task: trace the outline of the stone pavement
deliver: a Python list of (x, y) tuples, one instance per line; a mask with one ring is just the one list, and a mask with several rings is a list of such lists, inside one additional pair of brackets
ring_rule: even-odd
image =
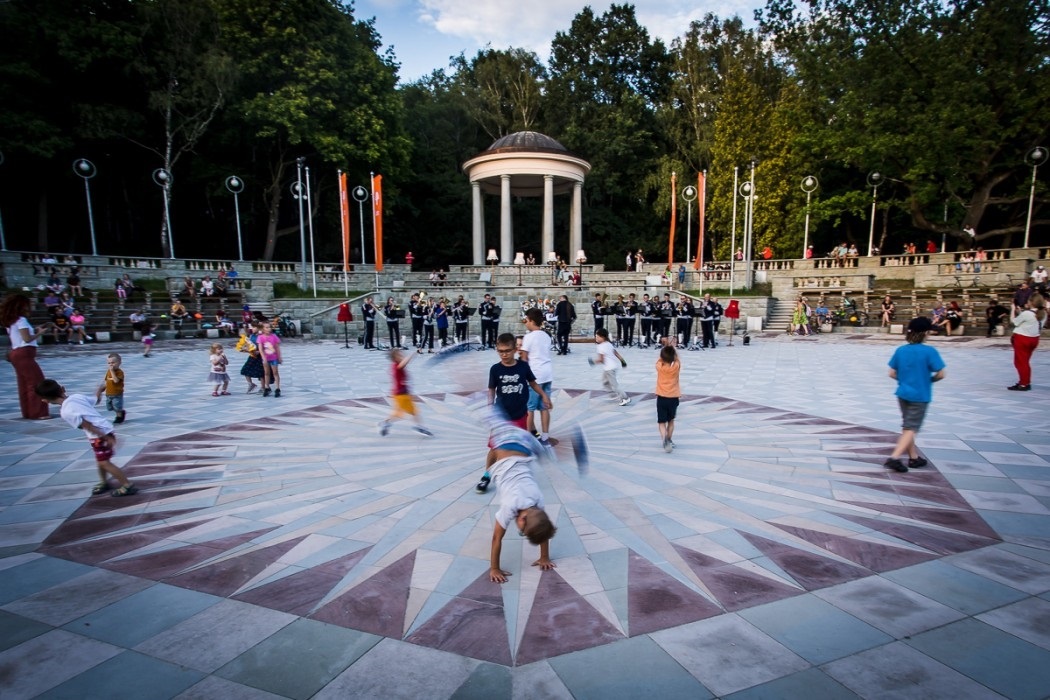
[[(1050, 434), (1045, 425), (1050, 355), (1036, 353), (1033, 393), (1004, 391), (1016, 378), (1005, 339), (933, 339), (948, 363), (919, 442), (931, 466), (899, 475), (881, 467), (900, 422), (886, 363), (896, 340), (861, 334), (804, 339), (760, 333), (751, 344), (683, 354), (683, 392), (672, 455), (663, 452), (655, 424), (653, 351), (628, 349), (621, 384), (634, 400), (622, 409), (600, 390), (600, 372), (586, 365), (586, 344), (555, 360), (553, 431), (558, 461), (541, 463), (535, 471), (558, 531), (550, 546), (557, 568), (543, 573), (530, 566), (538, 551), (512, 531), (505, 538), (503, 560), (513, 575), (503, 587), (486, 580), (495, 496), (473, 493), (486, 447), (474, 409), (495, 352), (462, 353), (442, 362), (424, 354), (408, 367), (431, 439), (399, 423), (383, 438), (375, 425), (386, 413), (389, 372), (385, 355), (330, 341), (286, 343), (281, 399), (249, 395), (237, 376), (230, 397), (210, 396), (206, 342), (158, 343), (152, 358), (142, 358), (134, 344), (43, 349), (40, 365), (73, 392), (92, 393), (112, 349), (126, 356), (128, 423), (119, 426), (118, 458), (142, 491), (134, 498), (89, 497), (96, 473), (88, 443), (62, 421), (20, 421), (11, 369), (0, 371), (0, 698), (637, 698), (643, 693), (663, 698), (1048, 697), (1050, 690)], [(570, 427), (579, 424), (590, 448), (590, 471), (580, 475)]]

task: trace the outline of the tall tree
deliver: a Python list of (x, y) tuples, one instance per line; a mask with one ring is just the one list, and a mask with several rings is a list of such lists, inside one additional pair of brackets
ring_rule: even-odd
[(455, 70), (453, 83), (466, 109), (493, 141), (510, 133), (534, 129), (539, 117), (541, 94), (547, 73), (535, 53), (518, 48), (499, 51), (487, 48), (482, 50), (468, 63), (462, 54), (453, 60), (452, 66)]
[[(263, 258), (272, 259), (279, 237), (298, 229), (294, 226), (278, 227), (288, 168), (301, 156), (313, 157), (334, 168), (339, 166), (361, 179), (371, 170), (386, 170), (388, 175), (404, 167), (410, 145), (402, 128), (403, 106), (396, 90), (397, 66), (391, 57), (377, 54), (382, 43), (371, 22), (354, 20), (351, 7), (334, 0), (306, 0), (295, 4), (276, 0), (230, 0), (221, 4), (222, 37), (228, 50), (238, 58), (241, 78), (226, 129), (240, 130), (244, 143), (262, 156), (258, 176), (264, 184), (263, 198), (268, 217)], [(392, 188), (387, 202), (395, 200), (397, 188)]]
[[(790, 65), (814, 110), (803, 141), (817, 158), (846, 163), (854, 171), (852, 190), (831, 194), (843, 209), (863, 210), (864, 173), (877, 169), (895, 181), (896, 201), (916, 230), (962, 238), (965, 224), (978, 228), (978, 240), (993, 239), (1005, 247), (1023, 230), (1026, 199), (1024, 154), (1050, 136), (1045, 114), (1050, 102), (1050, 7), (1045, 0), (1002, 0), (993, 4), (971, 0), (906, 0), (902, 2), (869, 2), (865, 0), (812, 0), (808, 12), (799, 11), (791, 0), (772, 0), (761, 15), (761, 27)], [(953, 204), (956, 215), (946, 223), (941, 216), (946, 202)]]
[(589, 161), (593, 168), (584, 188), (589, 259), (618, 265), (626, 248), (637, 248), (640, 242), (654, 241), (649, 247), (666, 245), (666, 237), (658, 238), (663, 228), (654, 215), (653, 204), (660, 195), (646, 184), (664, 147), (655, 120), (655, 107), (665, 100), (670, 59), (662, 42), (650, 38), (648, 33), (638, 22), (632, 5), (615, 5), (598, 17), (588, 6), (575, 17), (568, 31), (558, 33), (552, 44), (548, 86), (544, 107), (546, 132)]

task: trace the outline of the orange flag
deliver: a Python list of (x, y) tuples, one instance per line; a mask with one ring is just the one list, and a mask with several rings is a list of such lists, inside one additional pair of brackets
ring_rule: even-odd
[(344, 272), (349, 272), (350, 246), (350, 228), (347, 179), (346, 173), (340, 170), (338, 174), (340, 202), (340, 208), (342, 232)]
[(375, 266), (377, 272), (381, 272), (383, 268), (382, 235), (382, 175), (372, 175), (372, 181), (373, 215), (375, 247)]
[(698, 173), (698, 193), (699, 191), (698, 218), (699, 238), (697, 248), (697, 253), (694, 265), (694, 269), (699, 270), (702, 268), (703, 262), (705, 223), (706, 193), (706, 172)]
[(677, 199), (676, 178), (676, 173), (672, 172), (671, 185), (672, 194), (671, 203), (671, 216), (669, 242), (668, 255), (668, 265), (673, 265), (673, 251), (675, 235), (676, 217), (676, 203)]

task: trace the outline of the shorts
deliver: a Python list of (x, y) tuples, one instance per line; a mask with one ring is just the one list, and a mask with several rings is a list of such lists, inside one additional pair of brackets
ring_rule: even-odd
[(656, 396), (657, 420), (658, 424), (667, 423), (675, 419), (678, 406), (680, 401), (678, 397), (668, 397)]
[(272, 367), (276, 367), (280, 365), (281, 364), (280, 360), (276, 359), (269, 359), (265, 361), (268, 365)]
[(124, 407), (123, 394), (118, 395), (106, 395), (106, 409), (117, 412), (123, 411)]
[(114, 456), (114, 449), (109, 443), (109, 442), (102, 438), (96, 438), (91, 440), (91, 444), (97, 461), (100, 462), (108, 461)]
[(898, 398), (902, 416), (902, 429), (918, 432), (922, 424), (929, 404), (926, 402), (913, 402)]
[(395, 395), (392, 398), (394, 406), (394, 415), (416, 415), (416, 409), (414, 401), (411, 395), (407, 394)]
[[(529, 396), (527, 408), (531, 412), (539, 410), (544, 410), (542, 398), (530, 386), (529, 391)], [(549, 398), (550, 396), (552, 385), (552, 381), (547, 381), (549, 382), (538, 383)]]
[[(507, 423), (523, 430), (527, 430), (527, 422), (528, 416), (526, 415), (516, 419), (508, 419)], [(494, 443), (491, 434), (488, 441), (488, 448), (492, 450), (496, 446)], [(528, 453), (528, 451), (522, 448), (523, 453)]]
[(153, 342), (153, 338), (148, 335), (144, 335), (142, 339), (142, 343), (147, 346), (152, 346)]

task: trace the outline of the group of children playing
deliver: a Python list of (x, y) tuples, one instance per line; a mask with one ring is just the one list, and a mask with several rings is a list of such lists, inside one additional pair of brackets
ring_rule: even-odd
[[(543, 494), (532, 472), (537, 457), (550, 458), (554, 452), (529, 429), (528, 414), (541, 406), (546, 411), (551, 411), (550, 383), (539, 384), (529, 362), (517, 358), (527, 345), (510, 333), (503, 333), (495, 341), (500, 360), (489, 369), (487, 407), (482, 417), (490, 432), (484, 474), (476, 489), (483, 494), (492, 484), (499, 496), (491, 543), (489, 580), (503, 584), (511, 574), (501, 566), (502, 540), (512, 525), (540, 551), (533, 565), (545, 570), (556, 567), (549, 555), (549, 542), (557, 530), (545, 511)], [(113, 425), (124, 422), (124, 377), (119, 353), (107, 356), (107, 371), (96, 392), (94, 405), (84, 394), (68, 394), (58, 382), (47, 378), (35, 388), (39, 397), (48, 403), (61, 406), (61, 417), (74, 427), (83, 430), (92, 444), (100, 479), (91, 492), (95, 495), (110, 491), (113, 497), (133, 496), (138, 490), (112, 461), (116, 442)], [(908, 326), (907, 343), (897, 349), (890, 361), (890, 377), (898, 381), (897, 393), (902, 416), (902, 431), (886, 467), (901, 472), (928, 464), (915, 449), (915, 438), (932, 397), (931, 384), (944, 378), (944, 363), (936, 349), (922, 344), (932, 327), (928, 318), (915, 318)], [(249, 355), (241, 372), (249, 383), (248, 394), (256, 390), (255, 377), (261, 380), (265, 397), (274, 386), (274, 396), (280, 397), (280, 339), (266, 322), (262, 322), (243, 332), (236, 349)], [(680, 397), (680, 363), (673, 338), (666, 338), (655, 365), (657, 423), (664, 450), (672, 453), (674, 425)], [(428, 437), (434, 434), (421, 423), (409, 386), (406, 368), (415, 355), (391, 350), (392, 412), (379, 426), (381, 436), (388, 434), (392, 421), (409, 416), (415, 420), (415, 430)], [(615, 376), (618, 367), (626, 367), (626, 360), (610, 345), (607, 330), (596, 330), (597, 355), (588, 362), (602, 365), (604, 386), (626, 405), (631, 401), (619, 388)], [(211, 345), (209, 380), (215, 384), (213, 396), (228, 395), (228, 362), (221, 343)], [(117, 413), (112, 423), (96, 410), (104, 393), (107, 409)], [(526, 326), (529, 332), (543, 332), (527, 315)], [(906, 467), (901, 460), (906, 453), (910, 461)], [(109, 482), (110, 477), (119, 485), (114, 489)]]

